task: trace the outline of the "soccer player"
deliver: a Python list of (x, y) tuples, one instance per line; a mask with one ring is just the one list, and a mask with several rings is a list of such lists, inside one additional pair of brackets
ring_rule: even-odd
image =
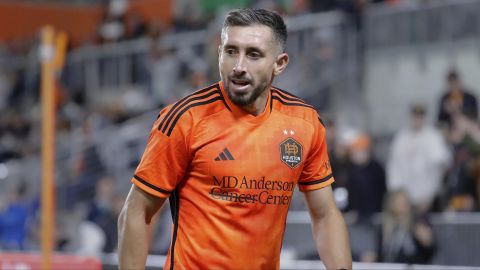
[(325, 130), (315, 109), (296, 96), (272, 86), (273, 79), (285, 69), (289, 61), (285, 48), (287, 33), (283, 19), (275, 13), (259, 9), (243, 9), (228, 12), (222, 30), (222, 41), (219, 47), (219, 66), (221, 81), (187, 96), (162, 110), (151, 130), (146, 149), (132, 179), (133, 184), (119, 219), (119, 264), (121, 269), (140, 269), (145, 267), (150, 237), (149, 231), (153, 216), (168, 198), (171, 206), (173, 225), (171, 244), (164, 269), (279, 269), (279, 260), (288, 209), (296, 186), (303, 191), (311, 214), (313, 235), (319, 255), (328, 269), (351, 269), (351, 256), (345, 223), (334, 202), (330, 185), (334, 181), (327, 154)]

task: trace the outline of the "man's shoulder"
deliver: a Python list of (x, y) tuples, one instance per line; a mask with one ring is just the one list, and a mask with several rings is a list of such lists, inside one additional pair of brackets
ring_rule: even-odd
[(188, 126), (194, 125), (196, 121), (215, 113), (225, 109), (229, 109), (220, 88), (219, 84), (216, 83), (201, 89), (196, 90), (175, 102), (164, 107), (160, 112), (158, 116), (158, 129), (167, 134), (171, 133), (175, 126), (179, 123), (184, 123)]
[(477, 99), (475, 94), (469, 89), (464, 89), (466, 90), (463, 90), (466, 97), (471, 99), (475, 100)]
[(315, 107), (309, 104), (299, 97), (286, 90), (273, 86), (271, 88), (272, 106), (277, 110), (282, 113), (293, 117), (300, 118), (306, 121), (311, 123), (315, 121), (320, 121), (323, 126), (323, 122), (320, 117)]

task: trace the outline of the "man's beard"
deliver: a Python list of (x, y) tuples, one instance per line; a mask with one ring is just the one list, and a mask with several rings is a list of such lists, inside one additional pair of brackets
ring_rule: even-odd
[(264, 82), (253, 89), (250, 95), (249, 94), (241, 95), (234, 95), (230, 90), (228, 84), (225, 86), (227, 94), (229, 98), (234, 104), (242, 107), (245, 106), (249, 105), (255, 102), (256, 100), (267, 88), (268, 83)]

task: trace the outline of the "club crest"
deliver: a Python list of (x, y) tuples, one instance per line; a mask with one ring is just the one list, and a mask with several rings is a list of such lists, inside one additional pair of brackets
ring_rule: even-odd
[(293, 169), (299, 165), (302, 161), (302, 145), (296, 141), (292, 138), (288, 138), (280, 144), (280, 157), (283, 163), (284, 163), (288, 166)]

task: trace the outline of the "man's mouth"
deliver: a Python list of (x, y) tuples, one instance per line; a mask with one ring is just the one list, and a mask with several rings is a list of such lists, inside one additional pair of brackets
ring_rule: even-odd
[(242, 87), (249, 85), (251, 83), (247, 80), (235, 79), (231, 79), (231, 81), (235, 86)]

